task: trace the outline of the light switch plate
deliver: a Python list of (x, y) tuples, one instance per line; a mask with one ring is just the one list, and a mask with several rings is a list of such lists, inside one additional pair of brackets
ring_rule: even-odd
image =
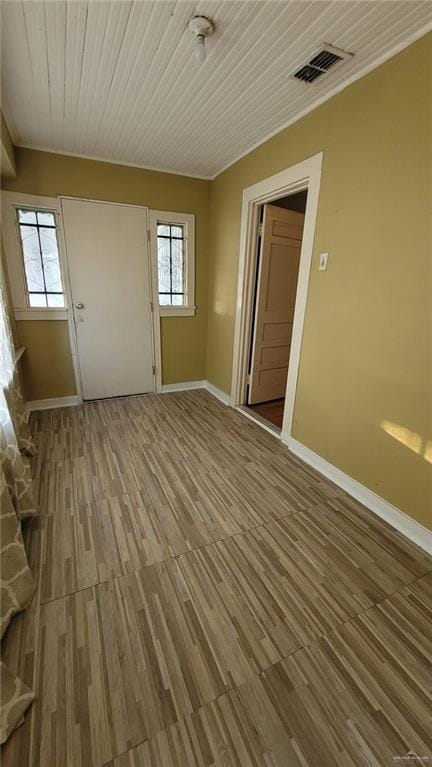
[(327, 266), (328, 256), (328, 252), (325, 252), (320, 254), (319, 261), (319, 270), (321, 271), (326, 270)]

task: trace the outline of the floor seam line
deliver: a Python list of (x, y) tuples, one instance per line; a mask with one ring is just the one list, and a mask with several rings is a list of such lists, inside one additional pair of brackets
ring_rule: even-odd
[(74, 595), (81, 592), (109, 582), (113, 582), (132, 574), (140, 572), (155, 565), (174, 560), (212, 546), (218, 543), (230, 540), (238, 536), (245, 535), (260, 528), (304, 512), (312, 508), (320, 502), (317, 503), (300, 510), (290, 512), (279, 517), (258, 524), (252, 527), (215, 540), (189, 550), (171, 556), (164, 559), (155, 561), (116, 576), (97, 582), (63, 595), (49, 599), (38, 603), (42, 606)]
[[(300, 511), (292, 512), (274, 520), (257, 525), (244, 531), (240, 531), (229, 536), (224, 537), (187, 551), (150, 563), (113, 577), (105, 579), (68, 593), (54, 598), (38, 602), (38, 606), (42, 607), (65, 598), (71, 597), (79, 593), (102, 585), (106, 583), (112, 583), (128, 576), (145, 571), (148, 568), (152, 567), (176, 560), (202, 550), (246, 534), (253, 531), (284, 519), (303, 513), (306, 509)], [(412, 585), (418, 580), (424, 577), (432, 572), (432, 567), (420, 575), (415, 577), (413, 581), (402, 585), (400, 589), (398, 588), (370, 607), (366, 608), (353, 616), (359, 615), (384, 601), (402, 589)]]
[[(282, 656), (276, 661), (269, 664), (266, 668), (253, 672), (243, 681), (237, 684), (228, 686), (224, 692), (207, 701), (191, 711), (180, 716), (175, 721), (156, 731), (151, 734), (141, 742), (121, 753), (112, 757), (113, 761), (129, 753), (155, 738), (162, 732), (168, 731), (172, 727), (188, 719), (188, 717), (213, 704), (225, 696), (237, 692), (239, 688), (244, 685), (249, 684), (254, 677), (261, 677), (274, 667), (288, 659), (314, 645), (319, 644), (322, 639), (326, 639), (332, 634), (337, 632), (360, 616), (371, 611), (384, 602), (399, 592), (399, 589), (370, 607), (354, 615), (329, 631), (324, 633), (310, 642), (303, 644), (292, 652)], [(418, 576), (413, 582), (402, 587), (411, 586), (425, 576)]]

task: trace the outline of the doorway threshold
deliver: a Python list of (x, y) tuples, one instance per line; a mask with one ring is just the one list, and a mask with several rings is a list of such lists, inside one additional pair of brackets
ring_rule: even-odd
[(254, 422), (261, 427), (277, 438), (281, 440), (281, 429), (271, 423), (257, 413), (251, 410), (245, 405), (237, 405), (236, 409), (250, 420)]

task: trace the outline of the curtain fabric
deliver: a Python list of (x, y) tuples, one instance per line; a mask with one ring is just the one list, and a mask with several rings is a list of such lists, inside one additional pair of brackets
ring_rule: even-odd
[[(4, 634), (13, 616), (22, 610), (31, 602), (35, 589), (34, 581), (28, 562), (21, 531), (21, 520), (35, 515), (36, 511), (33, 500), (31, 471), (27, 456), (35, 454), (36, 449), (29, 430), (14, 359), (14, 348), (6, 308), (6, 300), (2, 286), (0, 286), (0, 509), (0, 554), (1, 560), (0, 579), (1, 598), (0, 609), (0, 638)], [(0, 703), (0, 743), (4, 742), (16, 726), (21, 723), (24, 713), (34, 697), (33, 693), (1, 662), (0, 667), (1, 698)]]

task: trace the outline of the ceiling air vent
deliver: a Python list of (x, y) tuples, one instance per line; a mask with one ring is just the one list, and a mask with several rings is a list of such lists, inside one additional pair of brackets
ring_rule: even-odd
[(306, 83), (311, 83), (325, 75), (329, 70), (333, 69), (344, 61), (352, 57), (353, 54), (343, 50), (327, 44), (323, 44), (322, 49), (315, 53), (310, 60), (296, 71), (292, 76), (297, 79)]

